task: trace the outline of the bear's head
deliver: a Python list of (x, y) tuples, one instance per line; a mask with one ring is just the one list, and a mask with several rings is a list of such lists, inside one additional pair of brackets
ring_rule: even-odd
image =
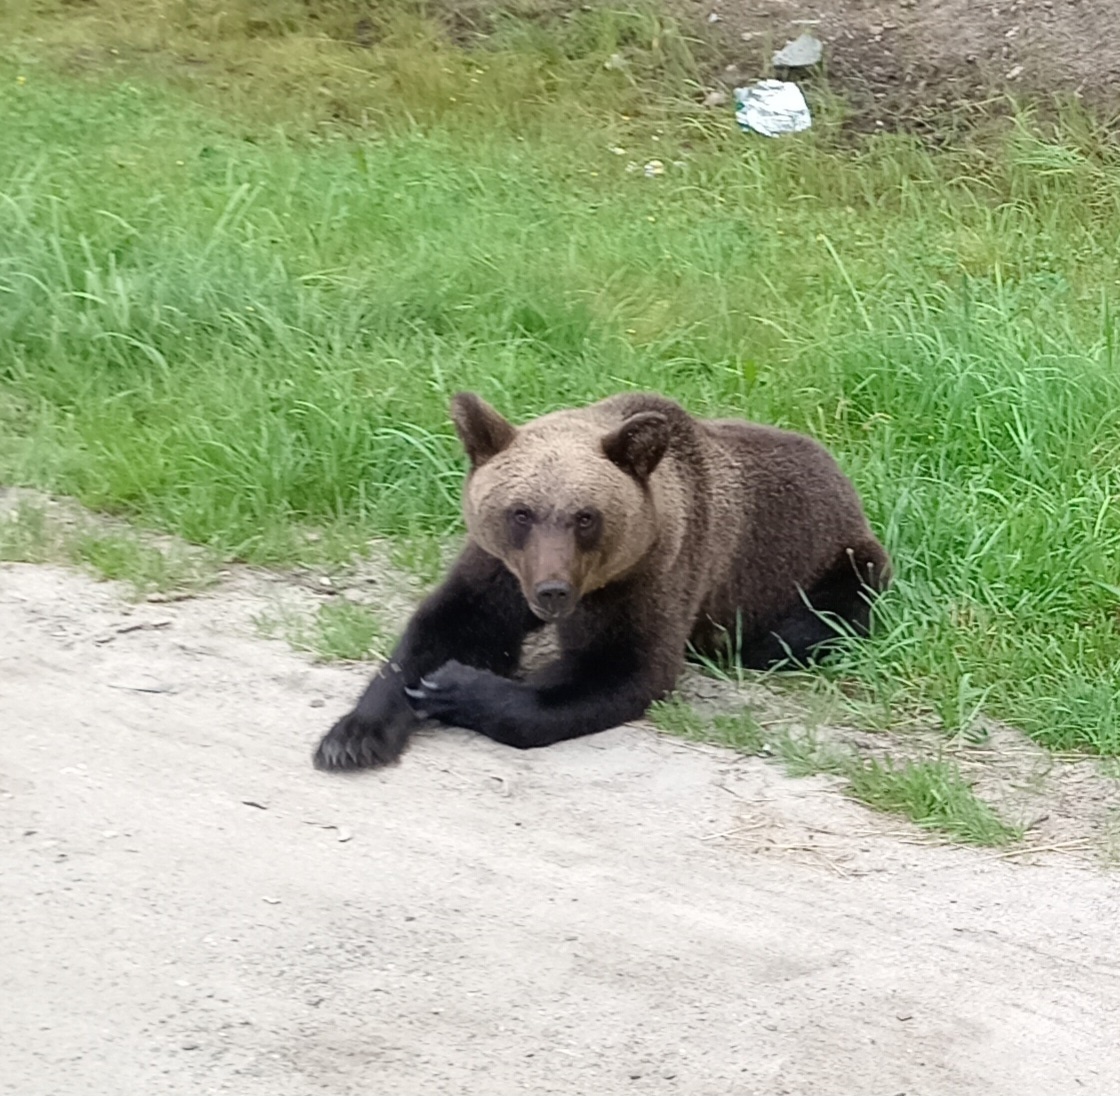
[(517, 428), (474, 394), (460, 393), (451, 402), (451, 417), (472, 465), (464, 492), (464, 512), (470, 537), (483, 549), (501, 560), (517, 578), (532, 612), (545, 621), (557, 621), (573, 612), (581, 597), (626, 575), (646, 557), (658, 539), (659, 523), (651, 479), (670, 443), (670, 427), (665, 415), (652, 411), (639, 412), (620, 422), (608, 419), (596, 407), (552, 413)]

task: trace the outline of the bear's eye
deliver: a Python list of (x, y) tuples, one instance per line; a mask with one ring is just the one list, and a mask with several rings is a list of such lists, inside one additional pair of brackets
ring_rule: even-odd
[(522, 507), (512, 509), (510, 516), (513, 523), (518, 526), (526, 527), (532, 524), (532, 513), (528, 508)]
[(596, 523), (596, 515), (589, 511), (580, 511), (575, 518), (575, 522), (577, 529), (585, 531), (592, 529)]

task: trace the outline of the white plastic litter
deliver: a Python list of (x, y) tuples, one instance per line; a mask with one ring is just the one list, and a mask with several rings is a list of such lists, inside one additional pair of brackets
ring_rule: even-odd
[(761, 81), (747, 87), (734, 88), (734, 94), (737, 105), (736, 120), (743, 129), (771, 137), (810, 129), (812, 123), (809, 108), (799, 87), (794, 83), (770, 79)]

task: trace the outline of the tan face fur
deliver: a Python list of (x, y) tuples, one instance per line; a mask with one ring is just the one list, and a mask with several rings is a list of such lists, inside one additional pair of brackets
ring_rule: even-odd
[(645, 557), (657, 539), (658, 526), (652, 493), (645, 486), (668, 442), (667, 426), (661, 415), (638, 415), (622, 424), (596, 416), (588, 410), (556, 412), (516, 429), (476, 396), (463, 393), (452, 402), (452, 417), (473, 466), (464, 491), (464, 512), (469, 533), (482, 548), (502, 561), (518, 579), (530, 608), (542, 619), (557, 620), (571, 612), (581, 597), (623, 576)]

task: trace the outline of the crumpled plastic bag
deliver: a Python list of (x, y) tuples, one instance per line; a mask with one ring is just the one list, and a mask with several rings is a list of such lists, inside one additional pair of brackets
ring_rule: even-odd
[(734, 94), (737, 105), (736, 120), (743, 129), (771, 137), (804, 131), (811, 127), (812, 121), (808, 106), (798, 85), (792, 82), (767, 79), (746, 87), (734, 88)]

